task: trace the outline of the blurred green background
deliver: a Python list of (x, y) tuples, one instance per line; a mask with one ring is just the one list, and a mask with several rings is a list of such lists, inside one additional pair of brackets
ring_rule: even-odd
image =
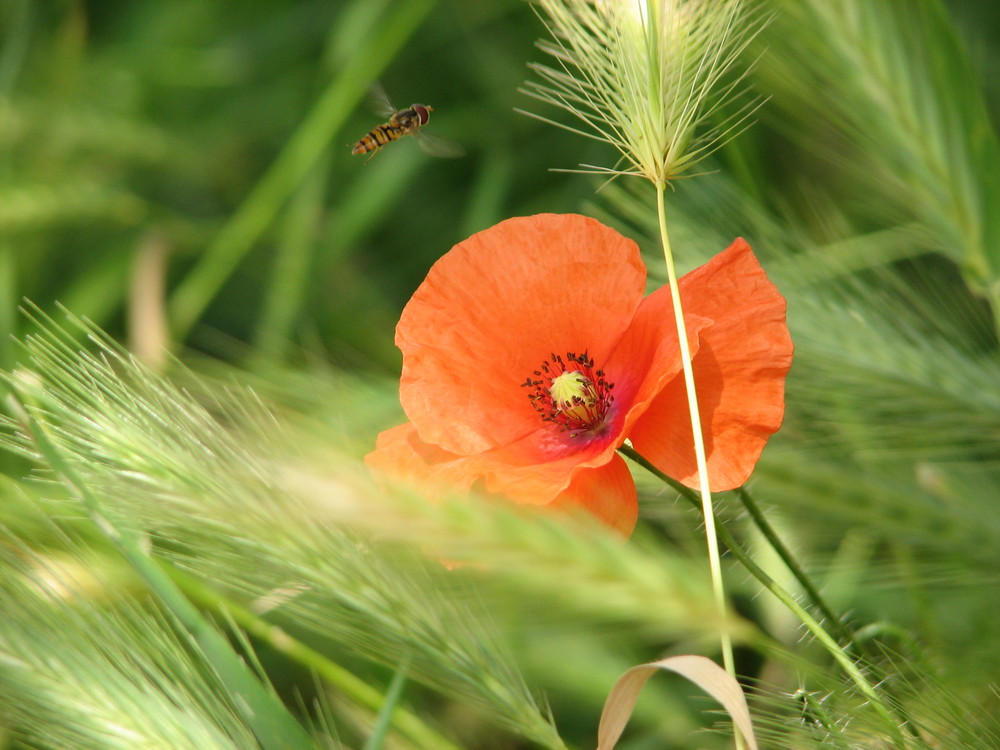
[[(542, 107), (518, 91), (544, 29), (528, 3), (517, 0), (374, 0), (350, 2), (59, 2), (4, 0), (0, 71), (3, 196), (0, 206), (5, 327), (16, 333), (21, 325), (14, 310), (22, 296), (48, 309), (56, 300), (115, 333), (125, 333), (128, 295), (151, 293), (134, 285), (133, 270), (143, 247), (162, 255), (172, 342), (229, 358), (251, 352), (292, 359), (307, 349), (342, 365), (391, 372), (398, 364), (390, 336), (398, 312), (431, 263), (455, 242), (506, 217), (542, 211), (581, 210), (601, 183), (590, 178), (550, 172), (585, 162), (608, 163), (611, 155), (594, 144), (514, 112)], [(720, 164), (763, 209), (804, 220), (819, 242), (837, 230), (810, 216), (805, 184), (820, 196), (851, 188), (826, 159), (843, 158), (848, 146), (822, 112), (804, 111), (792, 122), (787, 114), (809, 96), (784, 66), (795, 55), (827, 48), (817, 29), (778, 2), (762, 6), (784, 15), (754, 52), (770, 49), (750, 82), (765, 102), (752, 129), (734, 142)], [(429, 130), (461, 143), (468, 154), (459, 160), (428, 159), (412, 141), (394, 144), (371, 161), (350, 155), (350, 145), (384, 118), (366, 103), (368, 88), (380, 80), (398, 108), (419, 100), (436, 107)], [(985, 87), (989, 109), (996, 114), (998, 57), (992, 41), (1000, 16), (996, 3), (955, 0), (947, 4), (976, 78), (954, 80), (956, 99)], [(926, 65), (948, 67), (951, 50), (925, 48)], [(865, 198), (856, 194), (837, 209), (856, 218)], [(896, 223), (884, 213), (864, 229)], [(901, 15), (925, 15), (922, 1)], [(852, 170), (867, 171), (862, 157)]]
[[(331, 445), (360, 457), (380, 430), (403, 419), (394, 395), (399, 362), (392, 333), (402, 307), (431, 264), (456, 242), (509, 216), (579, 210), (616, 225), (648, 250), (653, 284), (660, 279), (651, 188), (551, 170), (614, 162), (606, 147), (518, 113), (517, 107), (553, 117), (520, 91), (544, 25), (523, 0), (199, 0), (145, 1), (1, 0), (0, 28), (0, 366), (10, 370), (23, 356), (13, 340), (33, 329), (18, 309), (25, 298), (58, 317), (57, 303), (89, 319), (159, 368), (165, 346), (200, 373), (243, 380), (310, 425)], [(999, 712), (993, 684), (1000, 669), (996, 616), (1000, 593), (1000, 162), (996, 133), (1000, 106), (1000, 4), (993, 0), (760, 0), (754, 7), (774, 18), (750, 50), (748, 86), (761, 100), (752, 126), (703, 163), (706, 175), (679, 181), (669, 198), (673, 245), (683, 269), (691, 268), (745, 234), (789, 302), (789, 321), (798, 352), (789, 380), (787, 423), (765, 451), (753, 488), (836, 607), (903, 661), (926, 659), (949, 693), (986, 718)], [(370, 159), (350, 154), (352, 144), (383, 119), (366, 100), (378, 80), (399, 108), (418, 101), (435, 107), (427, 130), (463, 145), (463, 158), (431, 159), (408, 137)], [(588, 736), (614, 664), (584, 688), (572, 675), (532, 672), (576, 742)], [(700, 560), (699, 522), (642, 477), (643, 522), (660, 542)], [(797, 642), (796, 622), (747, 587), (739, 592), (744, 613), (788, 645)], [(635, 651), (652, 657), (663, 644), (628, 631)], [(737, 529), (744, 520), (735, 503), (723, 499), (721, 508)], [(744, 670), (768, 678), (758, 656), (747, 656)], [(926, 709), (917, 677), (910, 674), (917, 711)], [(3, 520), (17, 528), (15, 505)]]
[[(513, 111), (529, 100), (517, 92), (541, 26), (527, 2), (420, 2), (367, 0), (355, 2), (6, 2), (3, 21), (3, 238), (6, 287), (4, 320), (18, 330), (13, 308), (22, 295), (48, 308), (55, 300), (113, 330), (122, 332), (132, 269), (141, 247), (154, 242), (168, 257), (165, 284), (182, 343), (229, 358), (236, 343), (280, 357), (293, 357), (300, 345), (346, 366), (391, 371), (398, 363), (391, 342), (395, 317), (431, 263), (457, 241), (510, 215), (576, 209), (593, 184), (547, 171), (550, 166), (575, 166), (581, 142)], [(368, 88), (379, 80), (398, 108), (422, 101), (436, 107), (429, 130), (460, 143), (468, 154), (462, 159), (427, 159), (414, 142), (395, 143), (370, 161), (350, 154), (351, 145), (385, 117), (368, 104)]]

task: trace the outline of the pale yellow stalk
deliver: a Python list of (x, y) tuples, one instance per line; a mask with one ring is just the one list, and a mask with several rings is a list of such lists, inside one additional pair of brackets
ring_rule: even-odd
[[(717, 148), (721, 141), (741, 126), (747, 114), (745, 106), (723, 127), (701, 133), (701, 127), (722, 102), (732, 100), (742, 74), (726, 85), (725, 78), (761, 25), (746, 17), (743, 0), (538, 0), (554, 41), (539, 45), (556, 59), (558, 67), (533, 66), (544, 83), (528, 83), (527, 93), (575, 115), (584, 126), (568, 129), (611, 144), (621, 156), (614, 167), (581, 166), (586, 171), (645, 177), (655, 186), (660, 234), (679, 341), (693, 437), (714, 597), (723, 622), (727, 607), (701, 418), (677, 275), (667, 229), (664, 194), (668, 183)], [(736, 678), (730, 633), (721, 632), (721, 648), (725, 670)], [(737, 748), (744, 744), (737, 731)]]
[[(658, 218), (661, 242), (666, 266), (681, 354), (682, 366), (691, 423), (703, 516), (704, 520), (711, 579), (715, 601), (722, 622), (726, 621), (728, 610), (721, 565), (721, 560), (707, 466), (707, 458), (691, 357), (675, 265), (669, 240), (665, 210), (665, 183), (661, 181), (656, 183)], [(720, 645), (725, 671), (736, 680), (732, 640), (728, 631), (723, 629), (720, 634)], [(737, 750), (741, 750), (745, 746), (738, 729), (735, 733)]]

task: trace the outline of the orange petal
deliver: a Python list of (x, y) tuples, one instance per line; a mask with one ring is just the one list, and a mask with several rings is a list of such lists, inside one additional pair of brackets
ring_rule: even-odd
[(646, 273), (636, 244), (594, 220), (582, 216), (546, 214), (507, 220), (457, 245), (434, 265), (403, 311), (395, 339), (404, 356), (399, 399), (422, 439), (455, 454), (471, 455), (505, 445), (540, 428), (541, 423), (521, 384), (553, 353), (588, 351), (596, 360), (606, 357), (620, 339), (642, 298)]
[[(626, 413), (615, 413), (613, 423), (622, 436), (616, 447), (620, 445), (625, 436), (630, 436), (634, 424), (639, 420), (662, 389), (682, 372), (682, 364), (669, 286), (665, 286), (644, 298), (628, 330), (607, 364), (608, 379), (614, 382), (615, 403)], [(695, 315), (686, 315), (686, 328), (689, 349), (692, 355), (696, 354), (700, 346), (699, 337), (701, 331), (713, 325), (711, 320)]]
[[(440, 497), (450, 492), (468, 491), (481, 479), (480, 487), (490, 494), (502, 495), (520, 504), (547, 505), (569, 488), (578, 470), (599, 468), (613, 460), (615, 447), (607, 448), (600, 444), (585, 445), (564, 457), (541, 462), (533, 458), (538, 451), (531, 443), (537, 433), (505, 447), (473, 456), (458, 456), (422, 440), (411, 422), (384, 431), (378, 436), (375, 450), (364, 457), (367, 466), (389, 477), (411, 482), (430, 497)], [(556, 435), (560, 435), (557, 429), (547, 425), (545, 429)]]
[(579, 508), (587, 511), (627, 537), (633, 531), (638, 515), (637, 493), (635, 483), (624, 460), (616, 454), (610, 462), (599, 468), (578, 471), (569, 487), (553, 501), (552, 508), (570, 510)]
[[(714, 492), (742, 486), (750, 475), (768, 439), (780, 426), (784, 411), (784, 381), (792, 359), (792, 344), (785, 318), (785, 300), (765, 274), (745, 240), (737, 239), (728, 249), (679, 281), (685, 312), (714, 320), (714, 325), (700, 331), (700, 347), (693, 364), (708, 461), (709, 485)], [(637, 451), (670, 476), (693, 488), (698, 482), (685, 386), (680, 374), (662, 390), (628, 435)]]
[[(544, 481), (535, 470), (517, 481), (517, 467), (493, 465), (503, 478), (503, 491), (487, 478), (485, 490), (502, 494), (519, 504), (546, 505), (561, 509), (583, 509), (624, 534), (630, 533), (636, 522), (637, 512), (636, 488), (628, 468), (619, 456), (611, 454), (611, 460), (599, 467), (581, 469), (572, 474), (577, 463), (570, 463)], [(378, 437), (376, 449), (364, 458), (368, 467), (394, 480), (409, 483), (432, 499), (441, 498), (459, 491), (471, 491), (483, 470), (490, 466), (482, 457), (465, 458), (448, 453), (421, 440), (410, 422), (382, 432)], [(561, 483), (562, 491), (556, 489)]]
[(477, 477), (474, 473), (467, 471), (463, 457), (456, 456), (422, 441), (411, 423), (406, 423), (381, 432), (377, 439), (375, 450), (365, 456), (365, 463), (372, 469), (393, 480), (410, 483), (432, 498), (439, 498), (451, 493), (470, 490)]
[(517, 503), (558, 507), (576, 506), (587, 510), (611, 526), (624, 532), (630, 532), (636, 520), (637, 508), (635, 484), (624, 461), (615, 451), (618, 444), (604, 441), (593, 441), (582, 446), (578, 452), (547, 462), (518, 461), (532, 454), (535, 449), (515, 444), (468, 459), (468, 464), (485, 477), (485, 487), (489, 492), (505, 496)]
[[(549, 504), (557, 496), (568, 489), (577, 471), (602, 467), (611, 461), (620, 442), (600, 438), (575, 441), (566, 437), (566, 433), (551, 425), (546, 426), (507, 446), (469, 458), (469, 464), (486, 479), (486, 487), (490, 492), (505, 495), (522, 504)], [(550, 443), (554, 446), (550, 449), (545, 443)]]

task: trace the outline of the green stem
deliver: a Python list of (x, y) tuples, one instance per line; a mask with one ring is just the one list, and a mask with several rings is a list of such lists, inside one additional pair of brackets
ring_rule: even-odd
[[(306, 176), (349, 116), (368, 83), (380, 73), (432, 8), (436, 0), (408, 0), (394, 4), (392, 13), (387, 13), (372, 39), (344, 64), (267, 171), (176, 288), (167, 306), (175, 340), (183, 340), (219, 290), (267, 229), (292, 192)], [(355, 0), (361, 5), (370, 0)]]
[[(665, 182), (661, 180), (656, 183), (658, 221), (679, 344), (691, 424), (706, 538), (713, 593), (720, 618), (724, 621), (727, 615), (727, 606), (717, 534), (707, 467), (707, 459), (695, 385), (691, 356), (676, 270), (668, 235), (665, 207)], [(721, 649), (724, 668), (735, 681), (736, 675), (732, 638), (729, 632), (724, 628), (720, 634)], [(735, 734), (737, 750), (744, 750), (743, 737), (736, 730)]]
[(827, 733), (824, 739), (835, 745), (838, 750), (851, 750), (850, 746), (842, 731), (828, 714), (822, 702), (818, 700), (808, 691), (800, 690), (793, 697), (798, 699), (802, 705), (801, 709), (803, 720), (811, 724), (819, 724)]
[(312, 739), (274, 694), (265, 688), (243, 660), (235, 653), (227, 640), (202, 616), (158, 562), (147, 553), (143, 535), (123, 524), (118, 525), (104, 513), (99, 501), (64, 458), (41, 424), (15, 396), (11, 401), (22, 421), (30, 431), (40, 454), (68, 487), (74, 490), (98, 527), (116, 546), (146, 583), (150, 590), (188, 632), (229, 693), (232, 704), (253, 732), (263, 750), (302, 750), (316, 747)]
[(270, 280), (264, 294), (263, 306), (255, 333), (258, 355), (263, 361), (283, 360), (292, 341), (295, 321), (305, 302), (314, 245), (313, 238), (324, 204), (329, 157), (325, 154), (318, 161), (317, 166), (303, 180), (292, 196), (276, 248)]
[(745, 487), (740, 487), (737, 491), (738, 496), (757, 528), (765, 538), (826, 620), (832, 626), (843, 643), (848, 644), (861, 651), (861, 646), (856, 641), (853, 634), (833, 611), (769, 522), (752, 496)]
[[(801, 586), (825, 619), (835, 631), (842, 644), (850, 646), (864, 662), (874, 666), (875, 659), (863, 640), (836, 615), (773, 528), (748, 490), (744, 487), (739, 487), (737, 494), (756, 526)], [(900, 706), (897, 711), (911, 736), (920, 740), (920, 733), (917, 725)]]
[(384, 746), (388, 731), (392, 723), (393, 714), (397, 710), (406, 681), (406, 672), (409, 665), (408, 656), (398, 667), (386, 692), (385, 697), (374, 727), (362, 750), (381, 750)]
[[(757, 565), (723, 524), (713, 525), (717, 528), (719, 537), (741, 565), (798, 618), (820, 644), (826, 649), (884, 721), (891, 734), (894, 746), (901, 749), (905, 748), (906, 744), (899, 726), (880, 696), (855, 662), (851, 660), (837, 642), (809, 612), (786, 590)], [(702, 509), (702, 505), (694, 491), (670, 478), (633, 449), (623, 445), (620, 452), (675, 489), (696, 508)]]
[(5, 370), (14, 366), (15, 358), (13, 339), (17, 334), (20, 321), (17, 315), (17, 301), (20, 297), (18, 290), (18, 257), (13, 249), (5, 243), (0, 248), (0, 330), (6, 332), (4, 339), (0, 344), (0, 366)]
[(995, 281), (988, 286), (987, 297), (993, 317), (994, 323), (994, 334), (1000, 336), (1000, 281)]
[[(360, 705), (374, 712), (386, 705), (387, 697), (326, 656), (291, 636), (283, 629), (223, 596), (196, 578), (180, 570), (170, 568), (170, 574), (190, 598), (207, 608), (231, 620), (246, 632), (268, 645), (278, 653), (302, 665)], [(439, 750), (460, 750), (457, 746), (424, 722), (418, 716), (402, 706), (397, 706), (392, 715), (392, 721), (397, 731), (417, 747)]]
[[(691, 357), (676, 271), (668, 235), (664, 201), (665, 184), (661, 181), (656, 183), (658, 216), (661, 242), (665, 260), (680, 348), (683, 372), (687, 395), (701, 499), (701, 505), (705, 522), (709, 562), (714, 595), (720, 615), (725, 619), (726, 611), (726, 601), (711, 493), (708, 480), (707, 461), (702, 428), (697, 398)], [(731, 676), (736, 677), (731, 636), (724, 630), (721, 635), (722, 655), (725, 669)]]

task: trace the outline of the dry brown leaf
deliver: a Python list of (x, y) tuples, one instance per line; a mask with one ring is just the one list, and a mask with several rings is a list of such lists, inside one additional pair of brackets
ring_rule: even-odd
[(739, 683), (717, 664), (706, 657), (695, 655), (680, 655), (637, 666), (626, 671), (611, 690), (603, 709), (598, 731), (598, 750), (613, 750), (632, 713), (639, 693), (647, 680), (658, 670), (667, 670), (679, 674), (698, 686), (721, 704), (731, 716), (735, 725), (744, 737), (748, 750), (757, 750), (749, 711), (743, 691)]

